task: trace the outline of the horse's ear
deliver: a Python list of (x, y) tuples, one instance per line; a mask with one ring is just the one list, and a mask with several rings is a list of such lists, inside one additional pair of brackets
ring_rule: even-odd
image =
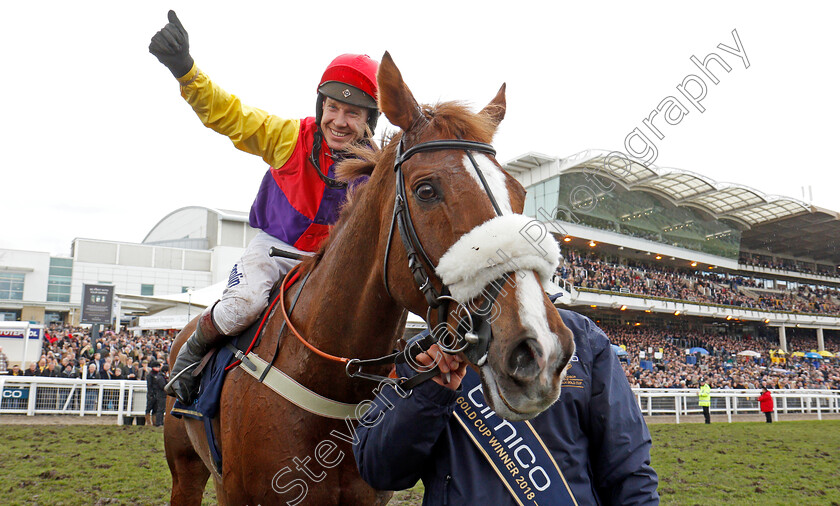
[(503, 83), (496, 95), (487, 106), (486, 106), (481, 110), (480, 114), (488, 117), (497, 127), (504, 118), (506, 110), (506, 101), (505, 97), (506, 83)]
[(399, 70), (387, 50), (383, 56), (377, 74), (377, 80), (379, 91), (378, 104), (380, 109), (392, 124), (405, 131), (409, 130), (418, 118), (422, 116), (420, 108), (409, 88), (404, 82)]

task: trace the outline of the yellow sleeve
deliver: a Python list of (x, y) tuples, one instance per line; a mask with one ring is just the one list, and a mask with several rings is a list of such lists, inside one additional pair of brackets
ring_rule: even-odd
[(190, 72), (177, 79), (181, 85), (181, 95), (188, 102), (204, 125), (221, 134), (228, 136), (235, 146), (242, 151), (262, 157), (267, 163), (276, 168), (282, 167), (291, 156), (297, 142), (300, 126), (300, 120), (288, 120), (271, 115), (260, 109), (243, 105), (239, 98), (222, 90), (194, 65)]

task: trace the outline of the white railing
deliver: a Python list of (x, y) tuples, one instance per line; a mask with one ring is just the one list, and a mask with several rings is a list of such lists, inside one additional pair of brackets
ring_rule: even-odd
[[(124, 417), (144, 416), (146, 407), (146, 385), (145, 381), (119, 380), (90, 380), (40, 377), (13, 377), (0, 375), (0, 414), (101, 416), (117, 416), (116, 423), (122, 425)], [(821, 421), (823, 414), (840, 414), (840, 390), (771, 390), (775, 404), (774, 415), (777, 421), (779, 414), (811, 414)], [(702, 411), (698, 404), (698, 389), (632, 389), (644, 416), (666, 415), (675, 417), (677, 424), (683, 415), (700, 415)], [(717, 415), (725, 414), (730, 423), (734, 415), (761, 414), (756, 399), (760, 394), (760, 390), (713, 390), (712, 392), (710, 412)]]
[(0, 376), (0, 414), (51, 415), (116, 416), (118, 424), (122, 424), (125, 416), (144, 416), (146, 407), (146, 382), (133, 380), (93, 380), (41, 377), (22, 377)]
[[(780, 414), (811, 414), (821, 421), (823, 414), (840, 414), (840, 390), (770, 390), (774, 401), (774, 416), (777, 422)], [(675, 416), (676, 423), (680, 423), (680, 416), (687, 415), (702, 414), (702, 409), (698, 404), (698, 389), (632, 389), (644, 416), (668, 415)], [(724, 390), (712, 389), (710, 414), (725, 414), (731, 424), (733, 415), (761, 414), (756, 398), (761, 394), (761, 390)]]

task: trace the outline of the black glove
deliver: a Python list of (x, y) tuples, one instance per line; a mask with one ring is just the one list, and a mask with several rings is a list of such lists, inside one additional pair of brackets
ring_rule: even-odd
[(163, 64), (170, 70), (174, 77), (179, 78), (187, 74), (193, 66), (194, 61), (189, 52), (189, 41), (187, 33), (174, 11), (170, 10), (168, 14), (169, 22), (152, 37), (148, 50)]

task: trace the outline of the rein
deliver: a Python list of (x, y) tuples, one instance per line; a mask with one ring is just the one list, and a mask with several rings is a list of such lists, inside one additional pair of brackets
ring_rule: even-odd
[[(291, 322), (290, 316), (287, 312), (285, 306), (285, 291), (287, 282), (291, 279), (292, 275), (298, 271), (301, 264), (296, 264), (286, 275), (280, 289), (279, 299), (281, 312), (284, 318), (285, 323), (288, 328), (298, 340), (314, 353), (324, 358), (329, 360), (347, 364), (350, 359), (329, 354), (318, 349), (303, 338)], [(303, 285), (308, 277), (308, 276), (302, 280), (302, 284), (300, 290), (302, 290)]]
[[(286, 310), (284, 297), (286, 288), (290, 285), (289, 280), (298, 273), (300, 264), (296, 264), (287, 274), (281, 286), (278, 298), (280, 302), (280, 309), (283, 315), (285, 325), (302, 344), (317, 355), (328, 360), (345, 364), (345, 370), (348, 376), (352, 378), (356, 377), (374, 381), (392, 383), (404, 388), (410, 389), (422, 382), (438, 374), (437, 367), (429, 371), (425, 371), (411, 378), (393, 378), (361, 372), (364, 366), (371, 366), (401, 363), (405, 361), (405, 352), (396, 352), (382, 357), (371, 359), (351, 359), (330, 354), (319, 349), (307, 341), (297, 330), (291, 320), (289, 314)], [(424, 352), (435, 342), (428, 339), (417, 343)], [(298, 294), (302, 291), (303, 286), (308, 278), (309, 272), (302, 279)]]

